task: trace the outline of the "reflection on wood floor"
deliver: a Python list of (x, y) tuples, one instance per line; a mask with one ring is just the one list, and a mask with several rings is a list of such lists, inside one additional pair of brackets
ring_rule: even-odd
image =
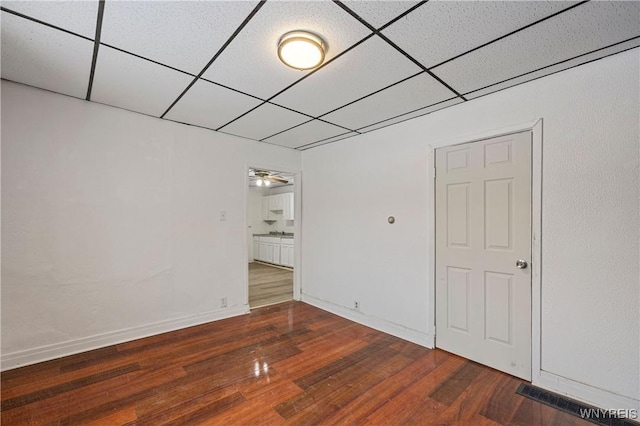
[(249, 302), (250, 308), (254, 308), (292, 300), (293, 296), (293, 271), (270, 266), (256, 262), (253, 262), (249, 264)]
[(3, 425), (248, 425), (451, 425), (466, 426), (529, 425), (590, 426), (588, 422), (514, 393), (522, 380), (439, 350), (430, 350), (350, 321), (301, 302), (287, 302), (254, 310), (250, 314), (204, 324), (8, 371), (1, 373), (1, 420)]

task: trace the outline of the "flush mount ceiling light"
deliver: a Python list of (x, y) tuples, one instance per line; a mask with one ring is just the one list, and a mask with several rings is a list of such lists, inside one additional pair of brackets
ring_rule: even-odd
[(278, 47), (278, 56), (283, 63), (288, 66), (300, 70), (307, 70), (315, 68), (323, 63), (325, 56), (325, 45), (322, 39), (317, 35), (304, 31), (297, 30), (286, 33), (280, 39)]

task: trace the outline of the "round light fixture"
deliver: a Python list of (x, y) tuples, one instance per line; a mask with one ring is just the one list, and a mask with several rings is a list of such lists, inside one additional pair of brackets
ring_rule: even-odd
[(283, 35), (279, 41), (278, 50), (278, 56), (283, 63), (288, 66), (300, 70), (307, 70), (315, 68), (323, 63), (325, 56), (325, 45), (322, 39), (317, 35), (304, 31), (290, 31)]

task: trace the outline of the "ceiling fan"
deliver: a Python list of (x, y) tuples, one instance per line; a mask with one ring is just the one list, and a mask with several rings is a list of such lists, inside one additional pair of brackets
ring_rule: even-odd
[(262, 170), (253, 170), (252, 173), (250, 171), (250, 176), (252, 175), (257, 178), (256, 183), (257, 186), (261, 186), (263, 185), (268, 186), (272, 183), (286, 184), (290, 181), (274, 175), (273, 176), (271, 172)]

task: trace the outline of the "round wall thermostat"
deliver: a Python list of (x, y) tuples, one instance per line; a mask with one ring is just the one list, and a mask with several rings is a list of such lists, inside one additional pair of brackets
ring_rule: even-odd
[(395, 221), (395, 217), (393, 216), (389, 216), (388, 219), (388, 223), (393, 224)]

